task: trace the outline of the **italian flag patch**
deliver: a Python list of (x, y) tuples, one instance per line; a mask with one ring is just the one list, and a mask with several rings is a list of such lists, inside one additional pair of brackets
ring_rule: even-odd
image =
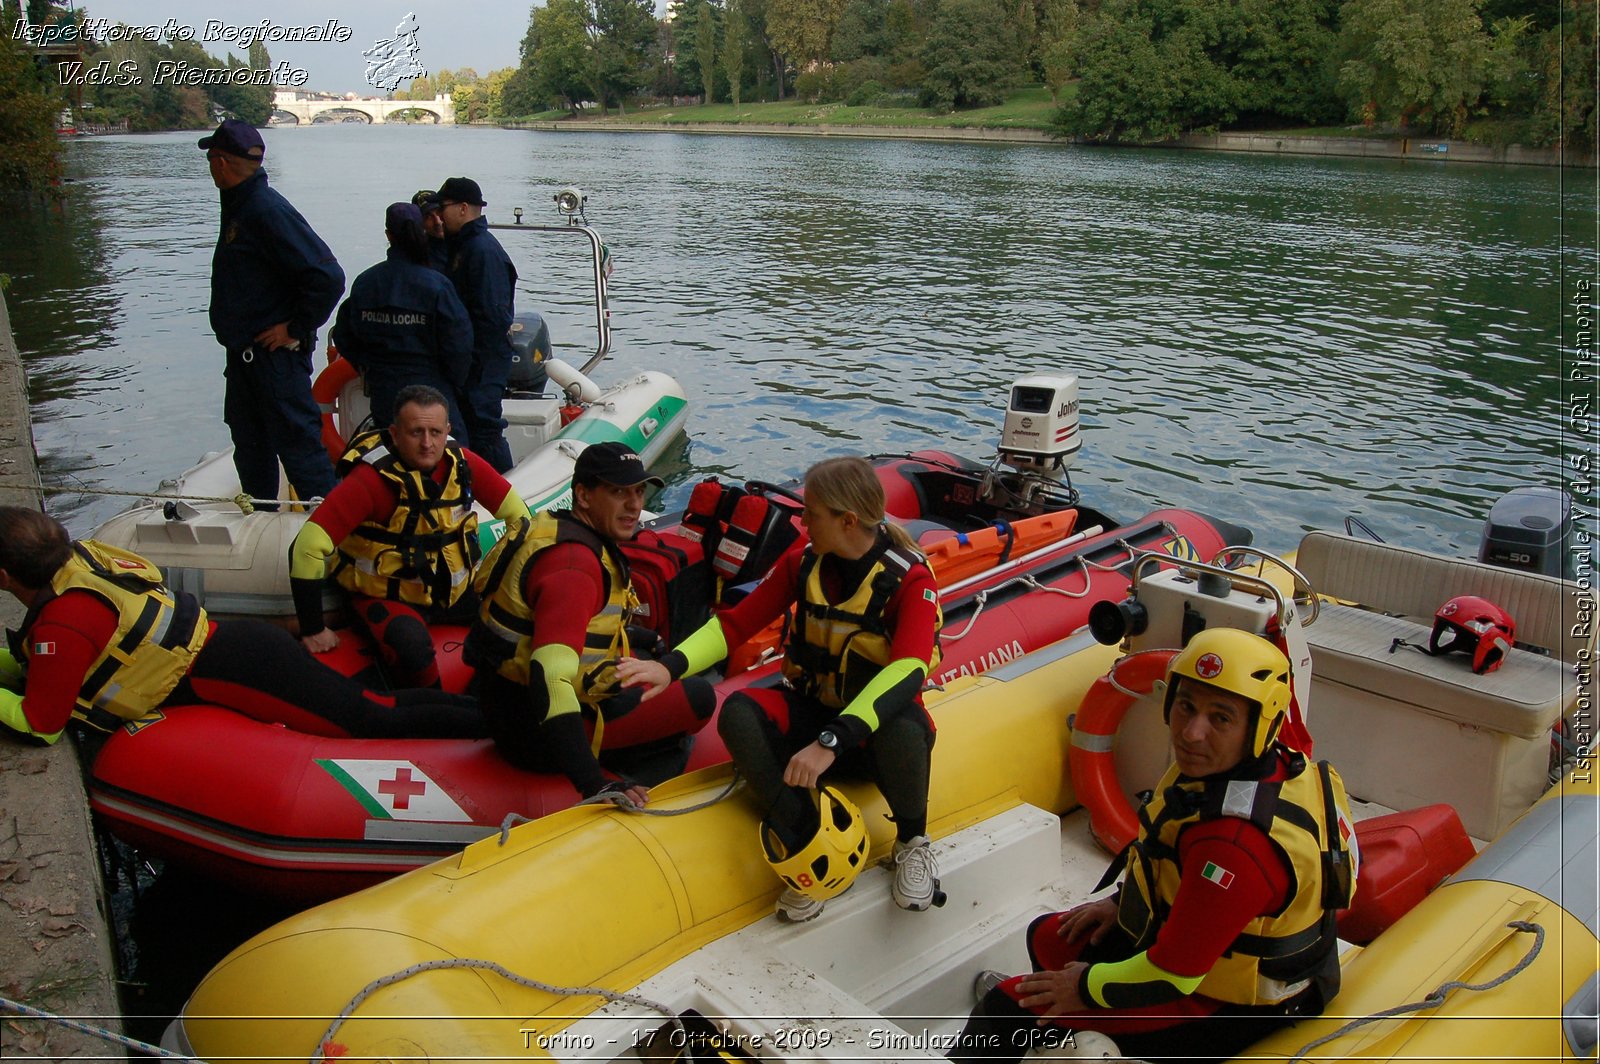
[(925, 601), (932, 602), (937, 602), (937, 597), (936, 592), (931, 589), (924, 588), (923, 595)]
[(1228, 889), (1235, 877), (1233, 873), (1212, 862), (1207, 862), (1202, 871), (1202, 876), (1224, 890)]

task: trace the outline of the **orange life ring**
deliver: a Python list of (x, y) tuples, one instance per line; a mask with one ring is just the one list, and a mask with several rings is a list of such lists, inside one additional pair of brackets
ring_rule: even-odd
[(1069, 765), (1074, 792), (1090, 814), (1091, 830), (1097, 841), (1111, 853), (1118, 853), (1139, 834), (1137, 814), (1120, 785), (1113, 754), (1114, 740), (1123, 718), (1137, 697), (1150, 693), (1165, 676), (1178, 650), (1162, 649), (1139, 652), (1119, 660), (1105, 676), (1099, 677), (1087, 692), (1072, 725)]
[(331, 359), (328, 365), (320, 372), (313, 385), (312, 394), (321, 411), (321, 440), (335, 466), (345, 453), (346, 443), (339, 433), (335, 419), (339, 397), (345, 386), (359, 376), (359, 370), (349, 361), (339, 356), (330, 349)]

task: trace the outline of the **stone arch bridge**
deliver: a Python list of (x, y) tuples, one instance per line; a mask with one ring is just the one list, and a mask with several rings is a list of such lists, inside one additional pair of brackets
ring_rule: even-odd
[(273, 103), (274, 119), (281, 121), (286, 114), (300, 124), (309, 124), (319, 116), (331, 112), (356, 112), (366, 116), (370, 123), (381, 124), (390, 121), (392, 116), (401, 111), (416, 110), (432, 114), (439, 124), (453, 124), (455, 119), (453, 103), (449, 96), (437, 96), (431, 100), (332, 99), (328, 100), (307, 100), (285, 99), (288, 94), (280, 93)]

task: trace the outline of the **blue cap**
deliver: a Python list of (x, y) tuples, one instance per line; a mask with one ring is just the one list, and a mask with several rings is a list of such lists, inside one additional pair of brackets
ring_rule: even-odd
[(394, 202), (387, 207), (385, 218), (385, 225), (386, 231), (399, 231), (408, 224), (413, 224), (418, 226), (422, 225), (422, 213), (418, 207), (408, 202)]
[(265, 146), (258, 130), (247, 122), (232, 118), (223, 120), (213, 133), (196, 142), (201, 149), (215, 148), (245, 158), (259, 161), (264, 158)]

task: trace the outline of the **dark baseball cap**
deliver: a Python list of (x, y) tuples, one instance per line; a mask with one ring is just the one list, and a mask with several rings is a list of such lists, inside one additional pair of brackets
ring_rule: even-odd
[(462, 177), (450, 177), (439, 188), (436, 195), (441, 203), (458, 202), (482, 207), (487, 205), (482, 196), (479, 184), (470, 178)]
[(420, 190), (412, 198), (410, 202), (417, 207), (422, 215), (439, 210), (442, 205), (438, 193), (433, 190)]
[(588, 485), (600, 481), (621, 487), (629, 487), (642, 483), (650, 483), (657, 487), (664, 486), (664, 480), (649, 473), (639, 456), (631, 448), (620, 442), (611, 441), (591, 444), (579, 455), (574, 468), (574, 478), (577, 483)]
[(237, 156), (258, 161), (264, 158), (265, 146), (258, 130), (247, 122), (232, 118), (223, 120), (215, 131), (197, 142), (199, 149), (215, 148)]
[(422, 213), (418, 207), (408, 202), (397, 202), (389, 205), (386, 210), (385, 227), (387, 231), (400, 231), (408, 223), (420, 226), (422, 222)]

